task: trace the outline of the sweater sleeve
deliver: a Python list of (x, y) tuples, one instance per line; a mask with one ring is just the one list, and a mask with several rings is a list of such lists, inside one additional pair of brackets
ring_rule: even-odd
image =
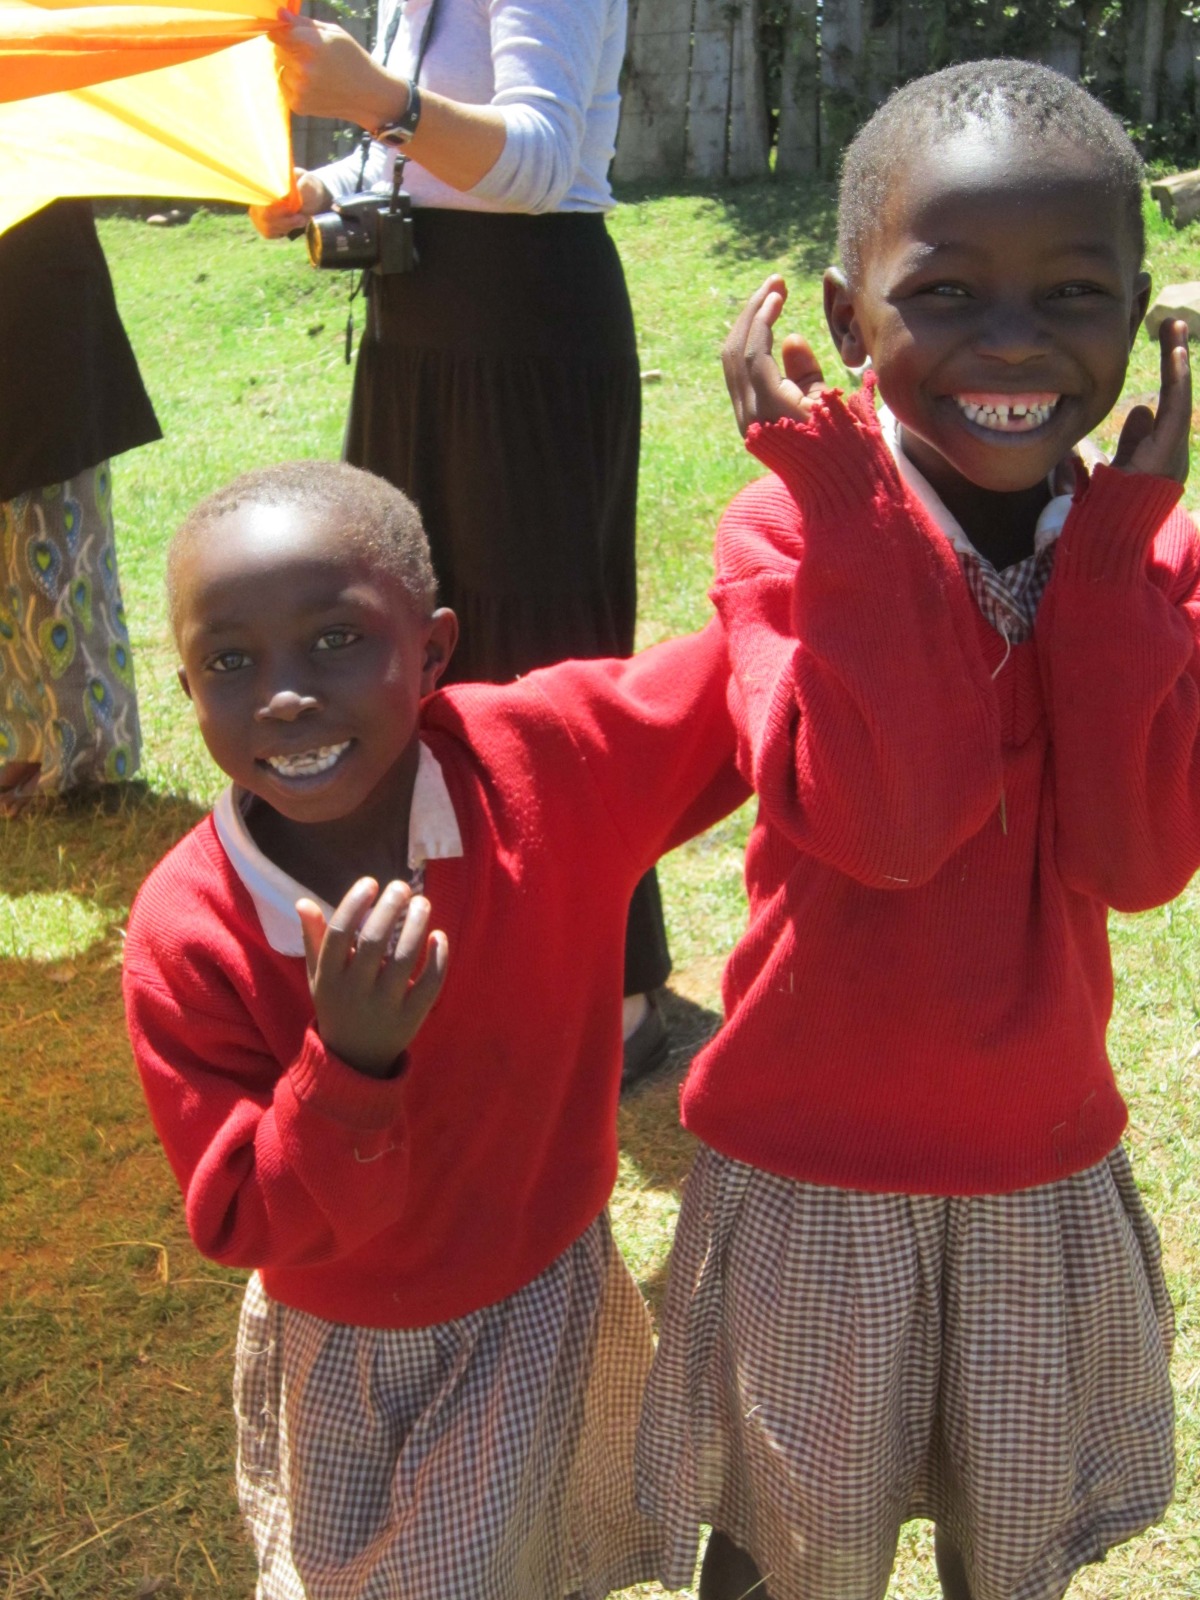
[(126, 947), (124, 994), (131, 1044), (153, 1120), (185, 1199), (188, 1230), (202, 1254), (232, 1267), (299, 1267), (334, 1260), (359, 1248), (397, 1219), (405, 1189), (404, 1076), (380, 1082), (359, 1073), (326, 1050), (311, 1024), (294, 1058), (280, 1063), (213, 949), (194, 939), (180, 941), (161, 917), (171, 904), (145, 904), (157, 898), (152, 878), (131, 921)]
[(728, 664), (723, 633), (715, 619), (702, 631), (649, 648), (626, 660), (569, 661), (533, 674), (527, 680), (548, 702), (586, 766), (618, 834), (639, 871), (647, 869), (661, 854), (703, 831), (741, 804), (750, 793), (735, 764), (735, 734), (727, 703)]
[(491, 0), (488, 6), (495, 87), (491, 104), (503, 115), (507, 141), (496, 163), (471, 192), (481, 198), (500, 201), (513, 210), (534, 213), (555, 211), (567, 194), (579, 167), (589, 109), (596, 91), (601, 61), (613, 24), (610, 0)]
[(751, 427), (747, 446), (778, 476), (744, 490), (728, 508), (719, 530), (714, 598), (728, 638), (742, 769), (752, 782), (765, 815), (796, 847), (867, 886), (884, 889), (924, 884), (997, 810), (1003, 785), (999, 712), (968, 595), (954, 554), (907, 495), (880, 434), (869, 389), (848, 402), (828, 391), (805, 425), (789, 421)]
[(1053, 576), (1038, 612), (1036, 630), (1053, 746), (1057, 860), (1065, 882), (1119, 910), (1136, 911), (1166, 902), (1181, 892), (1200, 864), (1200, 535), (1191, 520), (1176, 508), (1182, 486), (1171, 480), (1098, 467), (1063, 528)]

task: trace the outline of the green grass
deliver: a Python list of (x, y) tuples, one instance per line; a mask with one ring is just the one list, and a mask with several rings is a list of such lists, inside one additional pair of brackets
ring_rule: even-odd
[[(118, 991), (121, 931), (131, 896), (146, 870), (210, 803), (219, 786), (175, 681), (162, 595), (164, 543), (191, 502), (245, 467), (295, 455), (337, 455), (350, 381), (341, 351), (348, 285), (341, 275), (311, 273), (298, 246), (263, 244), (239, 216), (198, 212), (185, 226), (163, 231), (118, 214), (102, 225), (124, 313), (167, 437), (118, 461), (113, 479), (122, 579), (132, 627), (147, 749), (144, 792), (114, 812), (73, 807), (0, 825), (0, 1598), (47, 1595), (63, 1600), (248, 1596), (253, 1570), (234, 1507), (228, 1390), (240, 1277), (199, 1259), (185, 1236), (178, 1196), (146, 1118), (125, 1043)], [(833, 204), (828, 190), (758, 184), (724, 193), (631, 194), (613, 222), (634, 295), (647, 380), (641, 502), (642, 643), (698, 624), (705, 616), (714, 523), (728, 496), (758, 470), (736, 438), (716, 359), (720, 342), (739, 305), (768, 269), (784, 269), (792, 291), (785, 324), (807, 333), (832, 379), (839, 374), (821, 319), (820, 271), (833, 254)], [(1119, 993), (1112, 1048), (1131, 1106), (1136, 1167), (1161, 1230), (1181, 1330), (1174, 1367), (1179, 1409), (1179, 1499), (1163, 1526), (1076, 1580), (1073, 1596), (1200, 1600), (1200, 1386), (1198, 1156), (1200, 901), (1193, 889), (1171, 908), (1113, 922)], [(666, 862), (663, 875), (676, 969), (671, 1002), (678, 1070), (715, 1021), (720, 967), (744, 920), (740, 876), (745, 812)], [(676, 1123), (674, 1078), (635, 1094), (621, 1111), (622, 1170), (613, 1210), (619, 1238), (638, 1277), (657, 1303), (689, 1145)], [(1150, 217), (1151, 267), (1159, 283), (1193, 278), (1200, 228), (1177, 232)], [(931, 1600), (937, 1592), (925, 1530), (912, 1528), (903, 1542), (890, 1600)], [(1156, 390), (1157, 352), (1140, 338), (1126, 391), (1131, 398)]]

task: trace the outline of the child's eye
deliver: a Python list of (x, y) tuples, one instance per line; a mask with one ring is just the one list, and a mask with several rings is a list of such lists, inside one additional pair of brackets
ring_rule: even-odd
[(953, 282), (937, 282), (923, 286), (918, 292), (923, 295), (941, 298), (969, 298), (969, 291), (964, 285)]
[(362, 636), (356, 631), (347, 627), (326, 629), (318, 639), (315, 646), (316, 650), (340, 650), (356, 642)]
[(222, 673), (227, 673), (237, 671), (249, 663), (249, 657), (243, 652), (232, 649), (220, 652), (211, 658), (205, 663), (207, 670)]
[(1054, 297), (1063, 298), (1080, 298), (1101, 293), (1102, 291), (1097, 285), (1085, 282), (1074, 282), (1061, 285), (1052, 292)]

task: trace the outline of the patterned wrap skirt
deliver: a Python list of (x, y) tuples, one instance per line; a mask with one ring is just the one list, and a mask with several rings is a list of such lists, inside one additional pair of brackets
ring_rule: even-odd
[(635, 1507), (632, 1448), (652, 1344), (648, 1314), (602, 1215), (550, 1268), (512, 1297), (453, 1322), (415, 1330), (381, 1330), (332, 1323), (268, 1300), (255, 1274), (247, 1287), (239, 1331), (235, 1377), (239, 1497), (259, 1559), (258, 1600), (556, 1600), (567, 1594), (590, 1600), (654, 1575), (663, 1560), (658, 1531)]
[(1059, 1600), (1077, 1569), (1157, 1520), (1171, 1501), (1174, 1479), (1173, 1404), (1168, 1369), (1174, 1326), (1155, 1229), (1143, 1207), (1122, 1148), (1089, 1170), (1050, 1185), (1000, 1196), (951, 1198), (853, 1192), (792, 1182), (702, 1148), (687, 1184), (671, 1262), (664, 1317), (636, 1452), (642, 1508), (671, 1525), (666, 1582), (690, 1584), (701, 1520), (719, 1528), (755, 1558), (772, 1600), (883, 1600), (901, 1525), (916, 1516), (936, 1522), (962, 1552), (973, 1600)]
[(141, 742), (130, 649), (118, 579), (107, 461), (62, 483), (0, 503), (0, 765), (36, 763), (38, 774), (11, 793), (19, 798), (126, 780), (138, 767)]

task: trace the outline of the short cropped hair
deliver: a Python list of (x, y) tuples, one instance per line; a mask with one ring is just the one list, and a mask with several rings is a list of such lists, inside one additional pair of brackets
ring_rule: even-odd
[(895, 91), (861, 129), (843, 155), (839, 199), (838, 244), (842, 268), (852, 285), (859, 280), (865, 247), (886, 206), (888, 192), (897, 174), (918, 150), (959, 132), (972, 120), (990, 129), (1083, 147), (1097, 159), (1105, 189), (1122, 197), (1139, 266), (1145, 249), (1142, 192), (1144, 170), (1140, 156), (1118, 119), (1077, 83), (1044, 65), (999, 57), (959, 64), (917, 79)]
[(198, 538), (208, 538), (218, 520), (246, 505), (273, 507), (299, 505), (335, 513), (344, 526), (347, 545), (366, 554), (371, 563), (400, 583), (419, 616), (430, 616), (437, 603), (437, 587), (426, 534), (415, 506), (399, 489), (372, 473), (344, 463), (319, 460), (295, 460), (246, 472), (200, 501), (180, 526), (168, 549), (167, 584), (170, 619), (175, 632), (179, 606), (179, 570), (183, 554)]

